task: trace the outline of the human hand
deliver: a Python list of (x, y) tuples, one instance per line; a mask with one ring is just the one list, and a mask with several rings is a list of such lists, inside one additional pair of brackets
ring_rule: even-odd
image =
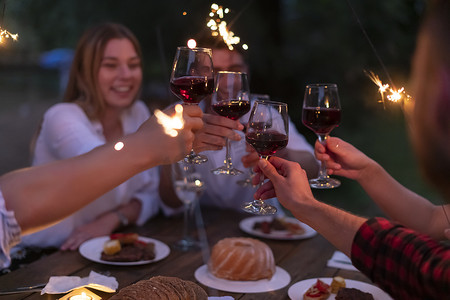
[(367, 169), (375, 162), (359, 150), (350, 144), (336, 137), (328, 137), (325, 141), (325, 146), (317, 140), (315, 144), (315, 154), (317, 159), (325, 163), (327, 167), (327, 172), (329, 175), (333, 175), (343, 176), (351, 179), (358, 180), (362, 178), (367, 173)]
[(203, 116), (203, 121), (204, 125), (202, 129), (198, 130), (195, 134), (194, 147), (193, 147), (195, 152), (200, 152), (208, 150), (219, 150), (223, 148), (226, 144), (226, 138), (229, 138), (230, 140), (237, 141), (241, 140), (241, 136), (234, 130), (242, 131), (244, 127), (238, 120), (232, 120), (225, 117), (220, 116), (212, 114), (205, 113)]
[[(163, 126), (158, 123), (157, 119), (154, 115), (146, 121), (139, 129), (137, 132), (138, 135), (145, 135), (141, 140), (143, 149), (152, 153), (153, 156), (158, 158), (158, 164), (169, 164), (180, 160), (192, 149), (195, 136), (194, 133), (203, 127), (203, 123), (202, 119), (203, 113), (199, 107), (194, 105), (188, 106), (183, 106), (184, 128), (176, 130), (178, 133), (176, 137), (172, 137), (164, 132)], [(165, 114), (170, 116), (174, 115), (174, 108), (173, 107), (163, 110)]]
[[(316, 201), (313, 196), (310, 188), (306, 173), (300, 166), (298, 163), (288, 161), (278, 157), (270, 157), (269, 162), (263, 159), (259, 160), (257, 165), (254, 170), (259, 173), (263, 173), (270, 181), (265, 183), (255, 192), (254, 197), (256, 199), (267, 199), (277, 197), (278, 201), (286, 208), (291, 211), (298, 211), (300, 205), (311, 203)], [(256, 184), (259, 178), (255, 178), (253, 183)]]
[(75, 251), (84, 242), (90, 239), (111, 234), (115, 228), (110, 227), (108, 222), (101, 218), (99, 218), (90, 223), (88, 223), (75, 229), (71, 234), (61, 246), (60, 249), (64, 251), (67, 250)]

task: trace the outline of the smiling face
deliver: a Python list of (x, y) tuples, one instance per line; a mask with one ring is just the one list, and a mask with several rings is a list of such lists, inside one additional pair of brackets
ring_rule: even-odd
[(111, 39), (106, 45), (100, 64), (98, 75), (98, 82), (99, 88), (107, 108), (122, 109), (130, 106), (136, 98), (142, 82), (142, 73), (141, 60), (132, 43), (128, 39), (123, 38), (119, 39)]

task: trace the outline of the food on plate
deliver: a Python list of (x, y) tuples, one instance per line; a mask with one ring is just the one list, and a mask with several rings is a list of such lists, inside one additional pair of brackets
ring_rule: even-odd
[(335, 298), (337, 300), (374, 300), (374, 298), (372, 294), (365, 292), (355, 288), (340, 288)]
[(110, 298), (112, 300), (139, 300), (143, 299), (150, 300), (158, 300), (162, 299), (177, 300), (208, 300), (208, 294), (197, 284), (191, 281), (183, 280), (176, 277), (156, 276), (146, 280), (142, 280), (136, 283), (122, 289), (115, 295)]
[(328, 298), (330, 294), (331, 289), (329, 285), (319, 279), (317, 279), (316, 283), (315, 283), (305, 292), (303, 296), (303, 300), (324, 300)]
[(109, 240), (105, 242), (103, 248), (103, 252), (107, 255), (113, 255), (117, 253), (121, 250), (121, 244), (119, 240)]
[(338, 291), (342, 288), (346, 287), (345, 279), (344, 278), (340, 276), (337, 276), (333, 278), (331, 284), (330, 283), (331, 293), (337, 294)]
[(264, 233), (269, 234), (273, 231), (288, 231), (289, 233), (299, 235), (297, 234), (302, 234), (306, 231), (305, 230), (302, 226), (297, 223), (296, 223), (289, 221), (284, 218), (272, 218), (272, 219), (264, 221), (259, 222), (255, 222), (252, 229), (261, 231)]
[(132, 262), (144, 260), (151, 260), (155, 258), (155, 244), (150, 242), (150, 243), (143, 242), (138, 239), (138, 235), (134, 233), (119, 233), (110, 235), (110, 239), (104, 243), (103, 248), (101, 255), (101, 259), (105, 261), (120, 262)]
[(250, 281), (264, 279), (271, 279), (275, 272), (276, 267), (272, 251), (268, 245), (258, 240), (251, 238), (234, 237), (222, 239), (213, 246), (208, 264), (208, 269), (214, 276), (228, 280), (243, 281)]

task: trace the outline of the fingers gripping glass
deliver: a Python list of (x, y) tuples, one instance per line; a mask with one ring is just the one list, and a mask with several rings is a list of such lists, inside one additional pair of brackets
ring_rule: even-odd
[[(176, 53), (173, 64), (173, 67), (170, 79), (170, 88), (173, 94), (183, 101), (185, 105), (198, 105), (201, 100), (213, 93), (214, 81), (214, 76), (212, 60), (212, 50), (207, 48), (198, 48), (178, 47)], [(190, 153), (185, 159), (189, 163), (199, 164), (207, 161), (207, 157), (203, 155), (196, 155), (192, 149)]]
[[(244, 115), (250, 110), (249, 91), (249, 86), (247, 76), (247, 74), (239, 72), (218, 72), (216, 75), (215, 91), (212, 97), (212, 109), (218, 114), (233, 120), (237, 120)], [(211, 171), (213, 174), (220, 175), (238, 175), (244, 172), (233, 167), (230, 152), (230, 142), (228, 138), (226, 138), (226, 157), (224, 161), (224, 165)]]
[[(278, 151), (285, 148), (288, 143), (288, 117), (287, 104), (285, 103), (270, 101), (256, 101), (254, 105), (247, 125), (246, 134), (246, 142), (252, 146), (260, 156), (262, 158), (267, 160), (270, 156), (275, 154)], [(260, 199), (256, 199), (252, 201), (244, 203), (242, 207), (245, 211), (255, 214), (274, 214), (278, 210), (273, 206), (269, 205)]]
[[(320, 142), (324, 144), (329, 134), (335, 127), (339, 125), (341, 118), (341, 110), (337, 86), (336, 84), (312, 84), (306, 86), (303, 105), (302, 116), (302, 121), (304, 125), (316, 133)], [(325, 163), (321, 163), (318, 178), (309, 180), (311, 188), (324, 189), (336, 188), (341, 184), (339, 180), (329, 177), (327, 173)]]

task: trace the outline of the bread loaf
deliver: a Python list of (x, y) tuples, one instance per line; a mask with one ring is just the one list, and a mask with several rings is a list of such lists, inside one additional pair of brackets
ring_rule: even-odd
[(272, 251), (268, 245), (258, 240), (250, 238), (225, 238), (216, 243), (212, 249), (210, 259), (208, 263), (208, 269), (214, 276), (229, 280), (244, 281), (248, 281), (264, 279), (270, 279), (274, 274), (276, 268)]
[(120, 290), (119, 293), (110, 298), (112, 300), (139, 300), (143, 299), (148, 300), (159, 300), (163, 299), (172, 300), (207, 300), (208, 297), (206, 292), (200, 286), (193, 282), (174, 277), (156, 276), (146, 280), (142, 280)]

